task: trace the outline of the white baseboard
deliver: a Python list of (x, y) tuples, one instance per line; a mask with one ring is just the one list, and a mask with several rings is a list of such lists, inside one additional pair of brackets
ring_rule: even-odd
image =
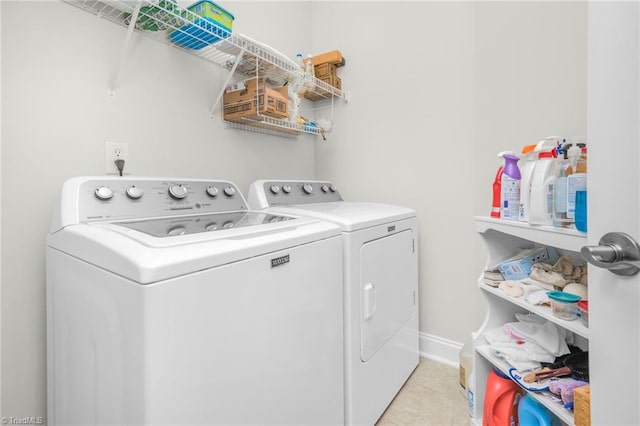
[(458, 367), (459, 363), (459, 354), (463, 346), (462, 343), (446, 339), (425, 333), (419, 332), (419, 348), (421, 356), (427, 358), (452, 366)]

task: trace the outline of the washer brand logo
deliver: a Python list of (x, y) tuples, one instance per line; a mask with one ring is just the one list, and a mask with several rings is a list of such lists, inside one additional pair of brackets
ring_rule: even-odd
[(271, 268), (276, 267), (290, 262), (290, 256), (288, 255), (284, 256), (283, 256), (271, 259)]
[(391, 232), (395, 231), (396, 227), (395, 225), (391, 226), (390, 226), (387, 228), (388, 232)]

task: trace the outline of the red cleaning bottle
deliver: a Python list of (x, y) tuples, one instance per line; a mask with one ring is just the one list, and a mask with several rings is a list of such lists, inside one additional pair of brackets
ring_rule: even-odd
[(501, 165), (498, 169), (493, 183), (493, 196), (491, 212), (490, 216), (496, 218), (501, 218), (500, 210), (501, 212), (500, 200), (501, 202), (501, 183), (503, 171), (504, 166)]

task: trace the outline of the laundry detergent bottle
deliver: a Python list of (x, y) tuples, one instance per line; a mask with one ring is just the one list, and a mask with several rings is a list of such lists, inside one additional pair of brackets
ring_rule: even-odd
[(519, 156), (506, 152), (501, 154), (505, 161), (501, 179), (501, 209), (500, 213), (502, 219), (513, 220), (518, 220), (519, 215), (521, 182), (521, 174), (517, 164), (519, 160)]
[(519, 214), (518, 219), (519, 221), (528, 222), (529, 218), (530, 183), (537, 154), (535, 153), (536, 144), (531, 144), (523, 147), (521, 154), (522, 156), (519, 166), (521, 177), (520, 197)]
[(487, 378), (482, 417), (483, 426), (510, 426), (518, 424), (518, 404), (522, 396), (523, 392), (519, 385), (498, 370), (494, 369), (489, 374)]
[(518, 407), (518, 418), (520, 426), (561, 426), (562, 422), (545, 407), (539, 402), (529, 395), (525, 395), (520, 401)]
[(559, 163), (555, 160), (557, 156), (555, 148), (551, 151), (538, 153), (538, 159), (535, 164), (533, 175), (531, 181), (530, 204), (530, 210), (529, 223), (533, 225), (553, 225), (553, 208), (554, 186), (557, 175), (556, 167)]

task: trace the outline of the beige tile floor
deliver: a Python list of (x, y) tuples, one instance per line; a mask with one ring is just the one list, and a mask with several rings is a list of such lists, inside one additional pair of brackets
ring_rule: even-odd
[(377, 423), (376, 426), (450, 426), (470, 426), (470, 419), (467, 407), (467, 401), (459, 390), (458, 369), (454, 367), (424, 358), (421, 358), (418, 366)]

